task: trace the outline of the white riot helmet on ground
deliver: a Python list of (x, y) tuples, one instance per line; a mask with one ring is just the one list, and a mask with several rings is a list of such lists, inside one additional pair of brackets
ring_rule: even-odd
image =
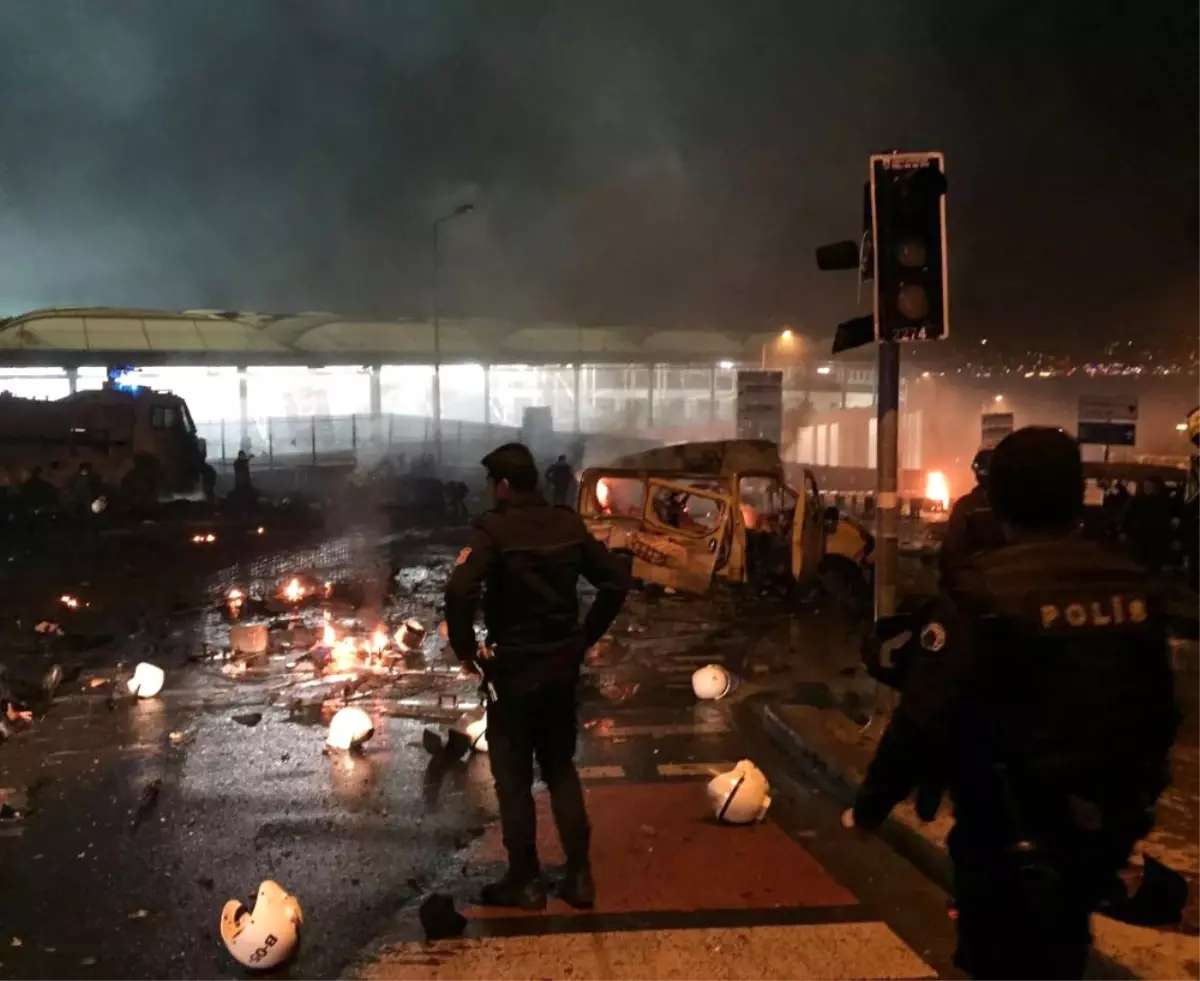
[(303, 918), (301, 908), (297, 900), (274, 881), (264, 880), (260, 886), (253, 910), (248, 910), (242, 902), (231, 898), (222, 909), (220, 924), (221, 937), (232, 956), (246, 967), (257, 970), (265, 970), (277, 966), (290, 956), (295, 948)]
[(466, 734), (469, 741), (471, 750), (478, 753), (488, 753), (487, 730), (487, 724), (486, 717), (480, 717), (469, 724), (466, 728)]
[(161, 668), (147, 662), (142, 662), (137, 665), (134, 673), (127, 683), (129, 691), (141, 698), (151, 698), (158, 694), (164, 685), (165, 673)]
[(734, 678), (722, 665), (710, 664), (696, 670), (692, 677), (692, 685), (695, 695), (701, 699), (720, 699), (726, 696), (734, 687)]
[(332, 749), (346, 751), (358, 749), (374, 735), (373, 723), (369, 715), (359, 707), (347, 706), (339, 710), (331, 720), (326, 743)]
[(707, 794), (717, 819), (734, 824), (746, 824), (763, 820), (771, 802), (769, 784), (764, 774), (749, 760), (742, 760), (732, 770), (714, 777), (707, 786)]

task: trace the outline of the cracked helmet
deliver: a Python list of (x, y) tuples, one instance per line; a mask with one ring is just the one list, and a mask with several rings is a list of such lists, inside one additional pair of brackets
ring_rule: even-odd
[(707, 795), (717, 820), (733, 824), (748, 824), (763, 820), (771, 802), (769, 784), (764, 774), (749, 760), (742, 760), (733, 769), (713, 778), (707, 786)]
[(480, 717), (469, 724), (465, 731), (470, 744), (471, 750), (477, 753), (488, 753), (487, 730), (487, 722), (486, 717)]
[(248, 910), (240, 900), (230, 899), (221, 911), (220, 934), (231, 955), (244, 966), (256, 970), (265, 970), (277, 966), (289, 957), (296, 947), (303, 918), (301, 908), (297, 900), (273, 880), (261, 882), (253, 910)]
[(370, 717), (362, 708), (347, 706), (337, 711), (331, 720), (326, 745), (334, 750), (350, 751), (358, 749), (374, 735), (373, 723)]
[(730, 672), (720, 665), (712, 664), (696, 669), (692, 677), (692, 685), (694, 693), (698, 698), (707, 700), (720, 699), (726, 696), (734, 688), (734, 680)]

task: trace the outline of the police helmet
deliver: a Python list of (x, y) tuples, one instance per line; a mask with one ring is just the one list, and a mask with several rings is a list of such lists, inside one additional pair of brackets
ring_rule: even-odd
[(276, 966), (289, 957), (296, 945), (303, 918), (299, 902), (274, 881), (266, 880), (260, 885), (253, 910), (248, 910), (240, 900), (231, 899), (223, 907), (220, 922), (220, 934), (228, 950), (243, 966), (256, 970), (265, 970)]
[(717, 700), (726, 696), (734, 686), (732, 675), (721, 665), (711, 664), (698, 669), (693, 673), (692, 680), (693, 691), (698, 698)]
[(771, 803), (769, 784), (764, 774), (750, 760), (742, 760), (731, 770), (716, 776), (707, 785), (706, 792), (717, 820), (733, 824), (747, 824), (763, 820)]
[(988, 477), (991, 466), (993, 454), (993, 450), (989, 448), (985, 448), (978, 451), (973, 459), (971, 467), (979, 482), (984, 482)]

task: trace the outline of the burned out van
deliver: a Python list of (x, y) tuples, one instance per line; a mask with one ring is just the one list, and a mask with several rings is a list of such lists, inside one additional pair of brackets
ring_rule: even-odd
[(801, 487), (789, 486), (775, 443), (757, 439), (676, 444), (635, 453), (583, 471), (579, 483), (577, 507), (590, 532), (612, 549), (631, 555), (633, 575), (644, 581), (694, 593), (705, 592), (715, 579), (739, 583), (757, 583), (785, 578), (800, 584), (820, 574), (834, 548), (865, 580), (873, 553), (873, 541), (866, 529), (822, 507), (815, 477), (805, 470)]

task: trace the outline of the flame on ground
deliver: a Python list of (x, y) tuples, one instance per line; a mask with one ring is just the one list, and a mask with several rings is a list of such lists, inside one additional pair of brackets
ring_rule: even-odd
[(78, 599), (65, 593), (60, 599), (62, 604), (69, 609), (74, 610), (79, 607), (79, 603)]
[(293, 578), (285, 585), (281, 591), (282, 597), (290, 603), (298, 603), (303, 600), (306, 594), (306, 590), (298, 578)]
[(932, 471), (927, 474), (924, 498), (938, 502), (944, 510), (950, 507), (950, 490), (945, 475), (940, 471)]

